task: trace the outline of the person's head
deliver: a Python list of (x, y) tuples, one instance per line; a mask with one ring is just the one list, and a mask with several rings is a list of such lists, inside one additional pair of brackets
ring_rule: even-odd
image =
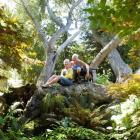
[(75, 65), (74, 62), (75, 61), (70, 61), (71, 66), (73, 67)]
[(70, 62), (70, 60), (69, 59), (65, 59), (63, 62), (64, 66), (68, 65)]
[(72, 61), (77, 61), (78, 59), (78, 54), (73, 54), (72, 57)]

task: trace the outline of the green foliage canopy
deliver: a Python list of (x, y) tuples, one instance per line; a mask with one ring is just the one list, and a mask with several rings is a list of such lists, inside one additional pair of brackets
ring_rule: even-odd
[[(140, 1), (134, 0), (133, 1), (129, 0), (88, 0), (89, 6), (85, 11), (89, 14), (89, 19), (91, 24), (91, 28), (100, 32), (103, 32), (110, 33), (113, 35), (120, 33), (120, 37), (122, 38), (122, 37), (126, 36), (129, 38), (125, 38), (125, 40), (123, 40), (123, 43), (126, 44), (125, 49), (125, 58), (126, 62), (128, 62), (135, 71), (139, 66), (140, 59), (139, 58), (139, 54), (137, 53), (139, 50), (139, 45), (140, 45), (139, 41), (140, 33), (138, 32), (134, 32), (137, 31), (140, 27), (140, 21), (139, 23), (140, 16), (139, 11), (140, 13)], [(118, 50), (122, 50), (124, 48), (122, 47)], [(129, 37), (127, 36), (131, 35), (131, 37)], [(127, 52), (129, 54), (126, 56)], [(126, 61), (126, 57), (128, 58)], [(131, 59), (131, 63), (130, 61)]]
[(19, 22), (18, 17), (14, 16), (7, 11), (6, 7), (1, 6), (0, 9), (0, 58), (7, 64), (11, 67), (20, 69), (20, 64), (22, 60), (21, 58), (21, 54), (23, 54), (25, 49), (28, 47), (28, 40), (26, 36), (24, 36), (23, 29), (23, 25)]
[(127, 35), (137, 30), (140, 26), (139, 20), (140, 18), (139, 11), (140, 13), (140, 1), (133, 0), (114, 0), (110, 1), (104, 0), (88, 0), (89, 6), (90, 4), (89, 8), (86, 11), (90, 14), (89, 19), (91, 20), (91, 24), (94, 28), (98, 29), (100, 28), (106, 31), (112, 32), (113, 33), (117, 33), (121, 31), (124, 34), (122, 35)]

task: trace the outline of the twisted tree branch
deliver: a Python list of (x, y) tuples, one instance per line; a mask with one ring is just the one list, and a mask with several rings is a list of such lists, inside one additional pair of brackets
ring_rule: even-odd
[(47, 39), (45, 34), (41, 27), (41, 26), (34, 16), (33, 16), (31, 11), (27, 4), (28, 3), (23, 0), (20, 0), (24, 8), (24, 9), (33, 22), (35, 27), (38, 32), (39, 35), (43, 42), (45, 42), (45, 45), (47, 43)]
[(61, 27), (64, 26), (64, 25), (61, 18), (56, 16), (50, 7), (49, 2), (49, 0), (46, 0), (45, 4), (49, 15), (52, 21), (54, 21), (57, 25)]
[(63, 49), (64, 51), (64, 49), (68, 44), (72, 42), (72, 40), (78, 36), (80, 34), (81, 30), (79, 30), (72, 35), (62, 44), (61, 45), (57, 50), (57, 54), (59, 55), (62, 51)]
[(62, 34), (63, 33), (67, 31), (68, 31), (68, 30), (70, 27), (72, 23), (72, 16), (74, 9), (84, 0), (78, 0), (77, 2), (73, 3), (68, 14), (67, 21), (66, 25), (63, 24), (61, 19), (59, 18), (61, 17), (56, 17), (56, 16), (51, 9), (49, 5), (49, 0), (47, 0), (46, 3), (46, 5), (49, 15), (54, 22), (59, 26), (60, 26), (60, 28), (51, 38), (49, 42), (51, 47), (52, 46), (53, 47), (54, 46), (56, 41)]

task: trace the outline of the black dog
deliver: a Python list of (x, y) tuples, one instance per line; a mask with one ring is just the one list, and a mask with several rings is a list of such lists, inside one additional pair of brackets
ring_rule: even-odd
[(88, 80), (86, 79), (85, 78), (87, 72), (86, 68), (81, 68), (79, 67), (75, 70), (73, 70), (73, 74), (74, 80), (75, 83), (79, 83), (86, 82), (94, 80), (93, 79), (92, 69), (89, 70), (90, 78)]

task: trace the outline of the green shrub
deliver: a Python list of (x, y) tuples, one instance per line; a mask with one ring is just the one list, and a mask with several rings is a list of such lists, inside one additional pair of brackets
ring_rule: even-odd
[(96, 132), (90, 129), (88, 129), (80, 127), (73, 128), (71, 127), (63, 128), (65, 127), (60, 127), (58, 128), (53, 131), (50, 131), (52, 132), (46, 134), (46, 136), (47, 140), (73, 140), (71, 139), (78, 140), (103, 140), (107, 139), (107, 136), (102, 133)]
[(46, 95), (43, 99), (42, 106), (41, 104), (41, 109), (42, 111), (47, 113), (52, 112), (58, 109), (58, 108), (61, 109), (64, 107), (64, 96), (63, 96), (59, 94), (53, 95), (49, 93), (47, 94)]
[(101, 84), (108, 85), (109, 83), (109, 75), (105, 74), (97, 74), (97, 78), (96, 83)]
[(140, 74), (135, 74), (137, 75), (132, 75), (127, 81), (123, 83), (119, 83), (111, 84), (108, 86), (108, 94), (112, 95), (112, 97), (116, 98), (116, 97), (120, 99), (125, 100), (127, 98), (128, 98), (129, 95), (133, 94), (139, 96), (140, 96)]

